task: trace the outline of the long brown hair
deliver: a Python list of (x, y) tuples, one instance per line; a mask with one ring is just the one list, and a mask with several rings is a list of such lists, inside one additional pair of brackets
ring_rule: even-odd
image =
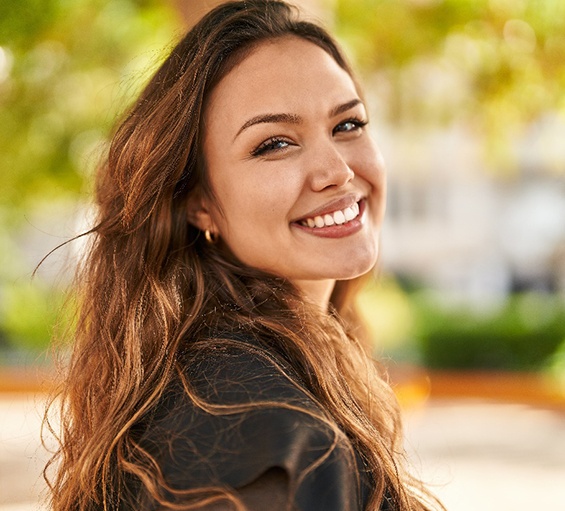
[[(50, 487), (53, 510), (137, 509), (136, 499), (121, 491), (133, 477), (148, 499), (167, 507), (165, 484), (154, 459), (140, 451), (131, 432), (133, 427), (154, 408), (168, 386), (185, 378), (179, 354), (195, 350), (209, 339), (217, 339), (234, 329), (263, 343), (267, 354), (283, 357), (330, 418), (337, 435), (345, 433), (360, 454), (375, 484), (368, 509), (378, 509), (385, 496), (399, 510), (430, 510), (432, 499), (404, 469), (399, 413), (392, 390), (382, 378), (351, 330), (355, 325), (351, 299), (353, 282), (339, 282), (332, 296), (329, 315), (302, 306), (298, 291), (283, 279), (246, 267), (215, 245), (206, 242), (202, 232), (187, 222), (187, 203), (195, 189), (212, 196), (201, 151), (203, 113), (208, 95), (221, 78), (259, 42), (288, 35), (304, 38), (323, 48), (351, 76), (351, 70), (333, 39), (320, 26), (300, 20), (295, 10), (281, 1), (250, 0), (223, 4), (206, 15), (173, 50), (115, 131), (108, 155), (98, 171), (95, 194), (99, 217), (90, 232), (89, 254), (79, 269), (74, 288), (79, 304), (73, 351), (60, 392), (62, 429), (59, 449), (53, 460), (57, 470)], [(226, 489), (204, 489), (186, 495), (186, 510), (221, 498), (238, 506), (238, 499)]]

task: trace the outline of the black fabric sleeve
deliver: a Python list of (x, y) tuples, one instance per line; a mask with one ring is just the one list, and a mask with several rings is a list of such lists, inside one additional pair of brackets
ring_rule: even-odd
[(236, 346), (227, 346), (208, 350), (190, 362), (187, 371), (187, 380), (193, 389), (211, 409), (201, 409), (181, 390), (169, 396), (142, 437), (141, 444), (156, 456), (166, 481), (173, 488), (181, 490), (218, 485), (239, 489), (247, 487), (270, 471), (282, 469), (287, 477), (288, 499), (297, 511), (350, 511), (363, 509), (356, 456), (348, 439), (321, 419), (322, 412), (313, 399), (290, 379), (276, 363), (259, 352)]

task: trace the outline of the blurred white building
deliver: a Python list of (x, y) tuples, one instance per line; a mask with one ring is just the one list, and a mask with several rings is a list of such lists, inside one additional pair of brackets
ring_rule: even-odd
[(458, 297), (475, 301), (502, 298), (512, 291), (533, 290), (565, 292), (565, 141), (565, 124), (554, 119), (533, 127), (523, 140), (516, 141), (517, 167), (510, 173), (502, 173), (485, 165), (481, 141), (460, 125), (440, 130), (404, 131), (386, 128), (377, 137), (388, 164), (389, 193), (386, 225), (383, 234), (383, 265), (386, 270)]

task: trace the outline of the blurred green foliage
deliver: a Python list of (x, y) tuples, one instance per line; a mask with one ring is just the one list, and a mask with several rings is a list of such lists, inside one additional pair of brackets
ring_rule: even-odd
[(117, 114), (139, 86), (143, 76), (143, 70), (159, 60), (162, 48), (171, 43), (177, 35), (178, 27), (174, 13), (162, 2), (147, 0), (20, 0), (0, 2), (0, 153), (2, 157), (2, 186), (0, 190), (0, 206), (9, 210), (3, 214), (3, 220), (17, 222), (21, 217), (21, 208), (31, 207), (36, 200), (54, 200), (61, 196), (76, 195), (83, 190), (85, 173), (89, 170), (94, 149), (104, 140)]
[(43, 255), (76, 232), (57, 217), (60, 202), (87, 202), (89, 178), (116, 117), (124, 109), (153, 69), (165, 55), (167, 49), (181, 34), (180, 20), (169, 4), (155, 0), (0, 0), (0, 169), (1, 175), (0, 200), (0, 349), (42, 350), (47, 346), (62, 302), (63, 292), (52, 276), (42, 272), (32, 280), (31, 273)]
[[(47, 345), (62, 294), (52, 281), (37, 277), (30, 283), (30, 273), (43, 254), (65, 238), (52, 240), (31, 264), (24, 255), (21, 234), (35, 215), (47, 216), (52, 204), (70, 198), (79, 202), (88, 196), (89, 176), (117, 115), (124, 109), (182, 31), (180, 17), (166, 0), (0, 0), (0, 199), (0, 347), (39, 349)], [(565, 3), (560, 0), (336, 0), (335, 28), (366, 76), (368, 88), (380, 100), (381, 112), (390, 122), (424, 124), (464, 121), (476, 127), (490, 141), (505, 145), (508, 135), (549, 111), (565, 116)], [(362, 311), (370, 320), (371, 334), (385, 350), (418, 358), (419, 349), (429, 364), (461, 367), (466, 363), (492, 367), (502, 364), (507, 354), (510, 367), (538, 366), (555, 346), (563, 311), (556, 313), (555, 318), (532, 327), (519, 313), (526, 307), (521, 299), (514, 299), (494, 317), (476, 318), (468, 311), (448, 312), (416, 300), (414, 294), (405, 292), (391, 279), (363, 292)], [(416, 343), (418, 327), (423, 334)], [(519, 338), (526, 347), (516, 347)]]
[(555, 296), (532, 293), (513, 295), (502, 305), (486, 312), (463, 306), (456, 307), (444, 305), (426, 295), (413, 296), (416, 339), (423, 361), (427, 367), (456, 369), (521, 370), (535, 371), (549, 367), (560, 345), (565, 342), (565, 303)]
[[(115, 118), (139, 88), (148, 71), (164, 56), (163, 50), (181, 34), (180, 18), (165, 0), (5, 0), (0, 3), (0, 145), (3, 185), (0, 189), (0, 207), (8, 208), (2, 219), (16, 222), (21, 218), (20, 209), (36, 201), (82, 192), (97, 154)], [(385, 113), (392, 122), (439, 122), (458, 118), (475, 124), (478, 129), (494, 135), (486, 139), (498, 142), (529, 121), (551, 110), (565, 114), (565, 2), (558, 0), (336, 0), (336, 29), (367, 75), (376, 72), (383, 79), (369, 82), (386, 105)]]
[(565, 392), (565, 338), (559, 346), (555, 351), (550, 360), (549, 367), (549, 373), (558, 384), (560, 386), (561, 390)]
[(4, 287), (1, 313), (2, 317), (2, 322), (0, 334), (0, 342), (5, 345), (1, 348), (8, 349), (30, 350), (34, 351), (45, 349), (46, 341), (51, 338), (55, 325), (59, 322), (63, 296), (57, 289), (43, 282), (37, 283), (28, 282), (22, 283), (14, 283)]
[(486, 306), (458, 300), (448, 300), (444, 295), (416, 288), (409, 290), (403, 289), (393, 278), (385, 276), (380, 282), (368, 285), (360, 295), (358, 306), (368, 328), (377, 356), (438, 369), (476, 370), (519, 370), (526, 371), (551, 370), (565, 376), (565, 302), (556, 295), (534, 293), (513, 294), (508, 300)]
[(391, 357), (399, 361), (420, 362), (421, 358), (413, 338), (416, 318), (413, 304), (408, 293), (400, 286), (396, 279), (390, 276), (382, 276), (376, 281), (370, 281), (362, 289), (357, 298), (357, 309), (366, 327), (367, 333), (373, 345), (377, 357)]
[(371, 87), (382, 100), (381, 114), (390, 122), (425, 125), (457, 121), (466, 123), (484, 136), (491, 157), (507, 153), (511, 136), (546, 113), (557, 113), (565, 117), (565, 1), (555, 0), (337, 0), (337, 29), (360, 65), (370, 77), (376, 70), (379, 79), (371, 78)]

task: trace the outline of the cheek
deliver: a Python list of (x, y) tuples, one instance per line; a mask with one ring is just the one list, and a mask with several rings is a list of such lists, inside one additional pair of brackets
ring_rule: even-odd
[(260, 235), (261, 239), (278, 231), (278, 228), (285, 224), (287, 211), (285, 207), (284, 194), (279, 183), (274, 183), (272, 179), (257, 179), (243, 172), (238, 173), (236, 169), (232, 169), (239, 179), (226, 179), (225, 175), (211, 183), (219, 206), (213, 215), (216, 224), (228, 245), (236, 254), (242, 251)]
[(368, 194), (371, 216), (375, 222), (377, 229), (383, 220), (386, 204), (386, 174), (384, 161), (380, 152), (375, 144), (368, 144), (355, 153), (354, 171), (357, 177), (367, 183), (369, 187)]
[(386, 183), (386, 177), (384, 161), (380, 153), (374, 144), (368, 144), (355, 153), (353, 157), (352, 166), (356, 175), (368, 182), (372, 189), (372, 193), (378, 196), (385, 193)]
[(231, 214), (235, 217), (240, 217), (248, 212), (253, 215), (250, 219), (259, 224), (276, 220), (283, 223), (291, 218), (293, 209), (299, 198), (304, 185), (300, 169), (300, 162), (295, 162), (291, 165), (287, 162), (261, 162), (251, 165), (230, 165), (230, 173), (216, 173), (216, 179), (211, 180), (212, 187), (216, 194), (229, 223)]

